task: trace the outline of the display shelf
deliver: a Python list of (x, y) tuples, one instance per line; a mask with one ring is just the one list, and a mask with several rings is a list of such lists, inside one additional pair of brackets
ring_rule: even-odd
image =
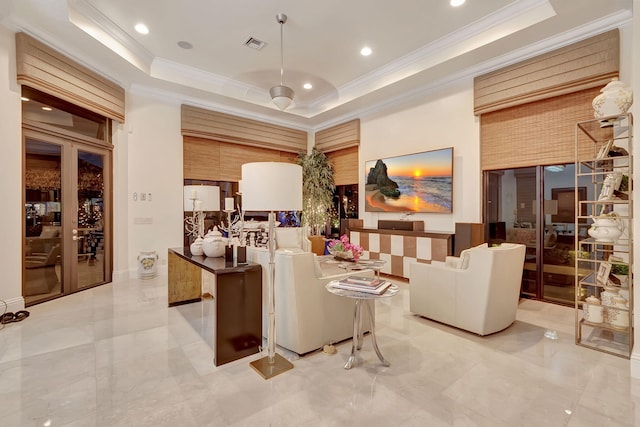
[[(587, 186), (587, 200), (575, 200), (576, 212), (581, 213), (575, 217), (576, 230), (589, 225), (587, 232), (575, 236), (575, 257), (576, 261), (575, 278), (575, 308), (576, 344), (614, 355), (629, 358), (633, 347), (633, 255), (632, 251), (633, 229), (633, 205), (632, 201), (633, 173), (632, 132), (633, 120), (630, 114), (617, 117), (611, 117), (606, 120), (593, 120), (577, 123), (575, 139), (576, 149), (575, 188)], [(589, 311), (589, 319), (594, 320), (590, 307), (598, 307), (596, 320), (604, 320), (600, 322), (586, 321), (585, 311)], [(596, 297), (595, 304), (592, 300), (587, 297)]]

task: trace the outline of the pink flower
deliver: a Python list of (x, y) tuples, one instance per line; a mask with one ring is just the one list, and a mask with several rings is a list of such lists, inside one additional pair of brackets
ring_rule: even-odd
[(329, 242), (328, 247), (330, 251), (337, 252), (350, 252), (354, 260), (356, 262), (363, 253), (363, 248), (356, 244), (350, 243), (348, 237), (345, 233), (337, 240), (333, 240)]

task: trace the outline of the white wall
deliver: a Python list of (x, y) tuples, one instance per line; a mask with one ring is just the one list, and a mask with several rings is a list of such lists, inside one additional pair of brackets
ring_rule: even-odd
[[(128, 235), (128, 261), (130, 277), (137, 277), (137, 257), (140, 251), (156, 251), (160, 257), (160, 271), (166, 275), (167, 249), (171, 247), (180, 247), (184, 244), (182, 239), (183, 197), (183, 160), (182, 137), (180, 131), (180, 105), (167, 102), (149, 95), (127, 93), (126, 122), (124, 126), (127, 133), (128, 164), (126, 185), (117, 188), (116, 192), (126, 192)], [(150, 219), (152, 224), (136, 224), (136, 219)], [(137, 201), (133, 200), (133, 192), (137, 193)], [(142, 194), (146, 194), (147, 200), (142, 201)], [(151, 201), (147, 199), (151, 193)]]
[(364, 212), (364, 186), (365, 172), (364, 165), (366, 161), (441, 148), (454, 147), (453, 214), (417, 213), (406, 219), (424, 221), (426, 230), (452, 232), (456, 222), (481, 222), (481, 179), (479, 155), (479, 120), (473, 113), (473, 80), (469, 79), (424, 96), (424, 103), (403, 110), (389, 111), (382, 111), (378, 116), (361, 118), (361, 137), (359, 169), (360, 182), (359, 193), (360, 216), (364, 221), (365, 227), (376, 227), (378, 219), (400, 219), (405, 216), (400, 213), (390, 213)]
[[(21, 112), (20, 89), (16, 82), (15, 53), (14, 34), (0, 26), (0, 141), (2, 141), (2, 156), (0, 156), (0, 198), (3, 208), (0, 217), (0, 234), (2, 241), (0, 248), (0, 271), (2, 275), (0, 282), (0, 299), (8, 304), (7, 311), (14, 311), (24, 308), (21, 286), (21, 267), (22, 263), (21, 250), (22, 245), (21, 230), (21, 222), (24, 215), (24, 208), (21, 208), (22, 198), (22, 182), (21, 178), (22, 164), (21, 123)], [(0, 313), (4, 312), (4, 306), (0, 303)]]
[[(623, 47), (626, 42), (629, 49), (623, 49), (623, 55), (629, 63), (629, 67), (624, 67), (631, 72), (621, 74), (621, 80), (630, 84), (635, 94), (634, 99), (635, 102), (631, 109), (635, 119), (635, 135), (633, 147), (636, 160), (633, 167), (633, 172), (637, 183), (640, 176), (640, 161), (637, 160), (640, 152), (638, 148), (638, 118), (640, 118), (640, 103), (638, 100), (640, 93), (640, 0), (633, 0), (633, 9), (635, 12), (633, 16), (632, 29), (624, 32)], [(634, 308), (634, 349), (631, 358), (631, 376), (635, 378), (640, 378), (640, 284), (635, 283), (633, 292)], [(637, 273), (640, 265), (640, 239), (635, 238), (633, 246), (634, 262), (634, 275), (636, 278), (640, 277)], [(635, 196), (633, 202), (633, 210), (636, 214), (634, 221), (634, 232), (637, 237), (640, 232), (640, 217), (637, 213), (640, 213), (640, 197)], [(629, 37), (633, 43), (628, 41)]]

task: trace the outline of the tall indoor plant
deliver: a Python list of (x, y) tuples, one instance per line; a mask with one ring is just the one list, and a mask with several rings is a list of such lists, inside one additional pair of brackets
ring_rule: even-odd
[[(332, 205), (333, 193), (335, 188), (333, 167), (326, 155), (314, 147), (309, 153), (300, 153), (296, 162), (302, 167), (303, 173), (303, 206), (302, 223), (308, 228), (313, 245), (313, 236), (321, 236), (325, 230), (329, 215), (329, 209)], [(325, 251), (322, 238), (315, 238), (316, 242), (320, 239), (320, 246), (316, 243), (314, 246), (313, 251), (321, 254)]]

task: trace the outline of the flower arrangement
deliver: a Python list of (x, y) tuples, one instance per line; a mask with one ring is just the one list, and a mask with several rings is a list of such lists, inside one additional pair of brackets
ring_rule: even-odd
[(338, 258), (346, 259), (356, 261), (358, 261), (359, 257), (363, 254), (363, 248), (356, 244), (350, 243), (348, 237), (345, 233), (337, 240), (331, 240), (328, 244), (328, 251), (333, 255)]

